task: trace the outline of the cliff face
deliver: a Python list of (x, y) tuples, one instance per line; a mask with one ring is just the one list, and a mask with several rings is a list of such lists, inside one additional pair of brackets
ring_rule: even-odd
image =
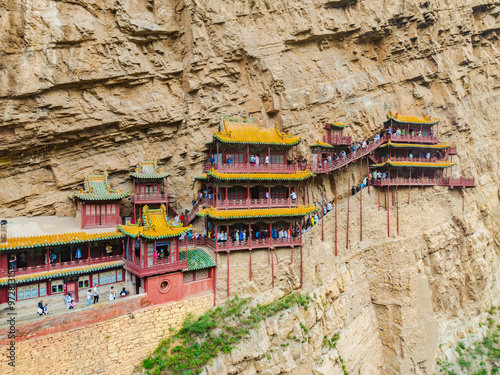
[[(499, 56), (500, 2), (491, 0), (418, 0), (377, 2), (364, 0), (248, 1), (95, 0), (27, 1), (5, 0), (0, 5), (0, 115), (0, 216), (73, 214), (75, 205), (65, 196), (81, 184), (84, 173), (108, 171), (113, 185), (129, 191), (128, 173), (141, 160), (155, 157), (171, 172), (169, 187), (187, 206), (193, 197), (194, 177), (202, 171), (204, 143), (211, 137), (221, 113), (236, 114), (245, 110), (263, 123), (275, 123), (287, 132), (303, 136), (299, 151), (308, 157), (308, 143), (319, 139), (323, 121), (336, 120), (352, 124), (348, 131), (358, 140), (380, 130), (387, 111), (440, 117), (439, 133), (444, 140), (457, 145), (459, 156), (452, 174), (476, 178), (476, 188), (466, 193), (466, 214), (462, 214), (459, 193), (431, 188), (405, 208), (401, 226), (410, 232), (395, 239), (385, 240), (385, 213), (376, 211), (372, 192), (372, 237), (336, 259), (323, 260), (321, 251), (332, 249), (332, 223), (326, 224), (328, 246), (317, 241), (318, 227), (307, 256), (306, 285), (313, 290), (322, 279), (326, 288), (332, 276), (345, 278), (347, 304), (360, 310), (338, 310), (339, 322), (330, 325), (325, 334), (362, 326), (370, 319), (380, 332), (373, 358), (381, 372), (430, 373), (440, 343), (447, 345), (466, 330), (464, 320), (473, 319), (498, 298), (499, 229), (500, 215), (498, 184), (499, 180), (500, 80)], [(365, 367), (353, 356), (344, 354), (350, 371), (374, 371), (372, 367)], [(339, 193), (346, 192), (346, 173), (339, 178)], [(338, 348), (347, 347), (353, 335), (341, 340)], [(313, 201), (321, 200), (313, 185)], [(327, 180), (327, 193), (331, 199), (330, 184)], [(359, 325), (349, 326), (359, 316)]]

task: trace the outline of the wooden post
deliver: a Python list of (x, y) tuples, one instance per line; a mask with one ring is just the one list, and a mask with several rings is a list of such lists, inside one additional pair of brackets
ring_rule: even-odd
[(337, 203), (338, 205), (337, 198), (337, 188), (336, 179), (334, 175), (334, 182), (335, 188), (334, 186), (335, 198), (335, 256), (339, 255), (338, 254), (337, 241)]
[[(361, 188), (360, 191), (360, 241), (364, 240), (362, 238), (362, 196), (363, 188)], [(362, 182), (362, 170), (363, 170), (362, 166), (363, 162), (361, 157), (360, 164), (360, 177)]]
[(324, 242), (324, 208), (323, 210), (324, 204), (324, 194), (325, 190), (324, 181), (324, 174), (322, 177), (322, 205), (321, 209), (322, 219), (322, 242)]
[(273, 249), (271, 247), (270, 252), (271, 250), (271, 256), (272, 272), (272, 288), (274, 288), (274, 256), (272, 254)]
[(398, 193), (398, 182), (399, 182), (398, 178), (398, 174), (399, 168), (397, 169), (396, 190), (396, 203), (397, 221), (397, 236), (399, 236), (399, 210)]
[[(189, 261), (188, 244), (188, 239), (189, 241), (188, 236), (186, 232), (185, 236), (186, 240), (186, 261), (189, 268)], [(156, 250), (156, 245), (155, 248)], [(178, 239), (177, 240), (178, 242)], [(155, 242), (156, 244), (156, 241)]]
[(299, 229), (300, 231), (300, 283), (302, 289), (303, 287), (303, 263), (302, 244), (302, 222), (301, 220)]
[[(135, 206), (136, 202), (135, 179), (136, 178), (132, 178), (133, 182), (133, 201), (134, 219), (135, 224), (136, 222), (136, 208)], [(84, 207), (82, 204), (82, 209), (83, 211)]]
[(219, 253), (215, 252), (215, 261), (216, 265), (214, 268), (214, 276), (213, 285), (214, 303), (214, 307), (216, 304), (216, 281), (217, 283), (216, 277), (218, 264), (217, 263), (218, 258), (218, 254)]
[(409, 179), (408, 194), (408, 204), (410, 204), (410, 199), (411, 183), (411, 167), (409, 170)]
[(251, 252), (251, 248), (249, 251), (249, 278), (251, 282), (252, 280), (252, 265)]
[(348, 202), (347, 209), (347, 221), (346, 238), (346, 249), (348, 249), (349, 243), (349, 217), (350, 199), (350, 192), (351, 194), (350, 187), (350, 173), (349, 171), (348, 182), (348, 191), (347, 193), (348, 197), (347, 204)]
[(381, 187), (379, 187), (378, 192), (378, 211), (380, 211), (380, 191)]
[(465, 203), (465, 189), (466, 188), (462, 187), (462, 210), (464, 213)]
[(269, 249), (272, 244), (273, 240), (272, 223), (271, 221), (270, 223), (269, 240), (269, 244), (270, 246), (268, 248), (268, 265), (270, 262), (269, 253)]
[[(90, 264), (91, 262), (91, 246), (89, 241), (88, 246), (88, 254), (87, 263)], [(133, 250), (134, 257), (135, 259), (135, 242), (134, 244), (134, 252)], [(50, 260), (49, 263), (50, 265)]]
[(387, 219), (387, 234), (389, 238), (390, 236), (390, 225), (389, 208), (389, 186), (388, 184), (386, 191), (386, 201)]
[(287, 239), (289, 240), (291, 247), (291, 263), (293, 263), (293, 244), (292, 246), (293, 240), (293, 234), (292, 223), (290, 220), (290, 238)]
[(216, 146), (217, 156), (216, 154), (217, 162), (217, 169), (220, 169), (219, 165), (220, 161), (219, 158), (220, 160), (219, 153), (219, 148), (218, 139), (216, 142)]
[(229, 266), (230, 268), (229, 259), (229, 255), (230, 253), (228, 249), (226, 253), (227, 255), (227, 296), (229, 299), (230, 291), (230, 278), (229, 280), (230, 275)]
[(424, 178), (424, 172), (422, 168), (422, 175), (421, 190), (421, 197), (423, 194)]
[(307, 179), (306, 183), (307, 193), (307, 202), (308, 206), (310, 204), (309, 197), (309, 182)]
[(218, 203), (218, 183), (215, 184), (216, 189), (215, 194), (215, 207), (217, 207)]
[(369, 160), (368, 155), (366, 159), (367, 161), (367, 173), (368, 189), (368, 194), (370, 194), (371, 196), (370, 189), (370, 179), (369, 174), (370, 176), (369, 167)]

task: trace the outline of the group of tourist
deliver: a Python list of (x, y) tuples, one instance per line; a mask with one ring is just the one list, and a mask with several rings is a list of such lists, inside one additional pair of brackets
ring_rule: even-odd
[[(258, 167), (261, 163), (261, 159), (263, 160), (262, 161), (266, 166), (270, 164), (270, 160), (269, 155), (261, 156), (258, 154), (251, 154), (248, 163), (252, 166)], [(225, 163), (229, 165), (233, 165), (233, 157), (229, 152), (227, 155), (226, 153), (226, 158)], [(216, 158), (213, 153), (209, 159), (209, 163), (212, 168), (216, 165)]]

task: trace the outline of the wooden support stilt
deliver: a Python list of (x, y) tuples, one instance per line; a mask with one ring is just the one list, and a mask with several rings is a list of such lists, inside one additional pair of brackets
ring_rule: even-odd
[(421, 196), (423, 195), (424, 179), (424, 172), (422, 169), (422, 176), (421, 191)]
[[(362, 198), (363, 190), (362, 186), (364, 185), (361, 185), (360, 194), (360, 241), (364, 240), (362, 238)], [(362, 166), (363, 162), (361, 158), (361, 160), (360, 177), (362, 182), (362, 173), (363, 169)]]
[(408, 187), (408, 204), (410, 204), (410, 199), (411, 183), (411, 169), (410, 167), (410, 171), (409, 174), (410, 172), (409, 181), (410, 183)]
[(271, 250), (271, 257), (272, 273), (272, 288), (274, 288), (274, 257), (272, 253), (272, 248)]
[(295, 247), (291, 246), (291, 264), (293, 264), (293, 252), (294, 248)]
[(371, 195), (370, 190), (370, 180), (369, 175), (370, 177), (369, 166), (369, 160), (368, 155), (366, 159), (367, 161), (367, 173), (368, 189), (368, 194)]
[(300, 282), (301, 290), (303, 287), (303, 258), (302, 243), (300, 246)]
[(251, 256), (252, 252), (250, 249), (249, 254), (249, 280), (252, 281), (252, 254)]
[(346, 249), (350, 248), (349, 247), (349, 217), (350, 199), (350, 192), (351, 194), (350, 187), (350, 173), (349, 171), (348, 186), (348, 190), (347, 194), (348, 198), (347, 203), (347, 220), (346, 239)]
[(227, 253), (227, 296), (229, 299), (230, 291), (230, 275), (229, 266), (230, 268), (229, 260), (229, 256), (230, 252), (228, 250)]
[(389, 209), (389, 205), (388, 207), (389, 201), (389, 186), (387, 186), (386, 193), (386, 201), (387, 219), (387, 234), (389, 238), (390, 236), (390, 224)]
[(396, 203), (397, 221), (397, 236), (399, 236), (399, 208), (398, 191), (398, 187), (399, 181), (398, 176), (399, 169), (397, 169), (396, 186)]
[(335, 231), (335, 256), (339, 255), (338, 254), (337, 239), (337, 186), (335, 176), (334, 177), (334, 182), (335, 188), (334, 186), (335, 192)]
[(216, 278), (217, 274), (217, 270), (218, 264), (217, 265), (218, 254), (219, 253), (215, 252), (215, 261), (216, 265), (214, 268), (214, 277), (213, 286), (214, 302), (214, 306), (216, 306), (216, 285), (217, 281)]
[(465, 188), (462, 188), (462, 210), (464, 213), (465, 205)]
[(325, 186), (324, 183), (324, 174), (322, 177), (322, 205), (321, 209), (322, 221), (322, 242), (324, 242), (324, 205)]
[(381, 190), (380, 186), (377, 190), (378, 190), (378, 211), (380, 211), (380, 188)]

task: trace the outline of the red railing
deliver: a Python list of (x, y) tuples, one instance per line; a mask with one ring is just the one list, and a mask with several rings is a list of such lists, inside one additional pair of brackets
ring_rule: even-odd
[(167, 198), (168, 199), (166, 194), (149, 194), (141, 195), (137, 194), (133, 196), (133, 199), (134, 203), (156, 203), (167, 202)]
[(411, 135), (405, 134), (404, 136), (402, 135), (391, 134), (391, 138), (390, 138), (392, 142), (406, 142), (429, 143), (434, 144), (438, 143), (438, 139), (435, 135), (429, 136), (425, 136)]
[(218, 200), (215, 206), (215, 199), (207, 199), (203, 198), (203, 205), (206, 207), (214, 207), (230, 209), (235, 208), (256, 208), (279, 207), (296, 207), (298, 204), (298, 199), (281, 198), (263, 199), (236, 199)]
[[(250, 249), (271, 247), (271, 246), (275, 247), (286, 246), (284, 247), (300, 245), (301, 241), (300, 237), (292, 237), (290, 238), (286, 238), (278, 239), (274, 238), (245, 240), (246, 241), (234, 241), (230, 240), (226, 241), (221, 241), (217, 242), (217, 251), (229, 251), (243, 249)], [(212, 239), (207, 239), (206, 244), (210, 247), (215, 250), (215, 241)]]
[(194, 207), (193, 208), (187, 215), (185, 218), (184, 222), (184, 226), (188, 226), (191, 221), (195, 218), (197, 212), (198, 212), (201, 205), (203, 201), (203, 198), (200, 199), (199, 198)]
[(324, 163), (315, 165), (307, 164), (301, 164), (299, 169), (304, 169), (309, 168), (315, 173), (327, 173), (339, 169), (360, 158), (365, 156), (380, 146), (382, 143), (387, 141), (387, 136), (380, 137), (380, 139), (366, 147), (357, 149), (355, 153), (351, 153), (347, 154), (345, 158), (339, 157), (339, 159)]
[[(430, 163), (434, 163), (438, 161), (447, 161), (447, 157), (444, 157), (438, 158), (435, 156), (433, 156), (428, 159), (425, 157), (416, 157), (410, 158), (405, 156), (399, 157), (401, 156), (392, 156), (391, 155), (390, 160), (394, 162), (400, 162), (400, 161), (425, 163), (426, 162)], [(382, 163), (386, 162), (388, 158), (386, 157), (381, 157), (378, 162), (378, 163)]]
[(475, 183), (474, 178), (449, 178), (451, 177), (435, 178), (406, 178), (400, 177), (398, 178), (384, 179), (380, 179), (372, 181), (372, 186), (393, 186), (397, 185), (406, 186), (437, 186), (460, 187), (474, 187)]
[(165, 258), (161, 259), (157, 259), (153, 260), (152, 264), (147, 264), (147, 259), (144, 259), (144, 265), (141, 265), (139, 259), (137, 258), (133, 261), (125, 260), (125, 264), (124, 268), (140, 277), (151, 276), (151, 275), (160, 274), (167, 272), (175, 271), (185, 269), (188, 265), (187, 260), (174, 262), (170, 262), (170, 259)]
[(325, 142), (331, 145), (351, 145), (352, 141), (352, 137), (351, 136), (337, 135), (328, 134), (328, 135), (323, 137), (324, 141)]
[[(122, 260), (122, 255), (114, 255), (108, 256), (95, 258), (91, 258), (89, 262), (88, 258), (76, 260), (64, 262), (60, 262), (48, 265), (46, 264), (28, 267), (16, 268), (16, 276), (27, 274), (70, 268), (78, 266), (86, 266), (96, 264), (109, 262), (113, 261)], [(1, 271), (1, 275), (7, 275), (9, 270), (5, 269)]]
[(179, 241), (179, 248), (182, 249), (180, 250), (185, 249), (186, 243), (187, 240), (188, 242), (188, 246), (202, 246), (207, 245), (207, 238), (195, 239), (185, 239), (187, 238), (184, 239)]
[(294, 173), (297, 171), (297, 164), (260, 164), (259, 166), (255, 165), (247, 164), (232, 164), (220, 163), (218, 166), (216, 162), (214, 165), (209, 164), (204, 166), (204, 172), (207, 172), (213, 169), (223, 172), (241, 173), (264, 172)]

